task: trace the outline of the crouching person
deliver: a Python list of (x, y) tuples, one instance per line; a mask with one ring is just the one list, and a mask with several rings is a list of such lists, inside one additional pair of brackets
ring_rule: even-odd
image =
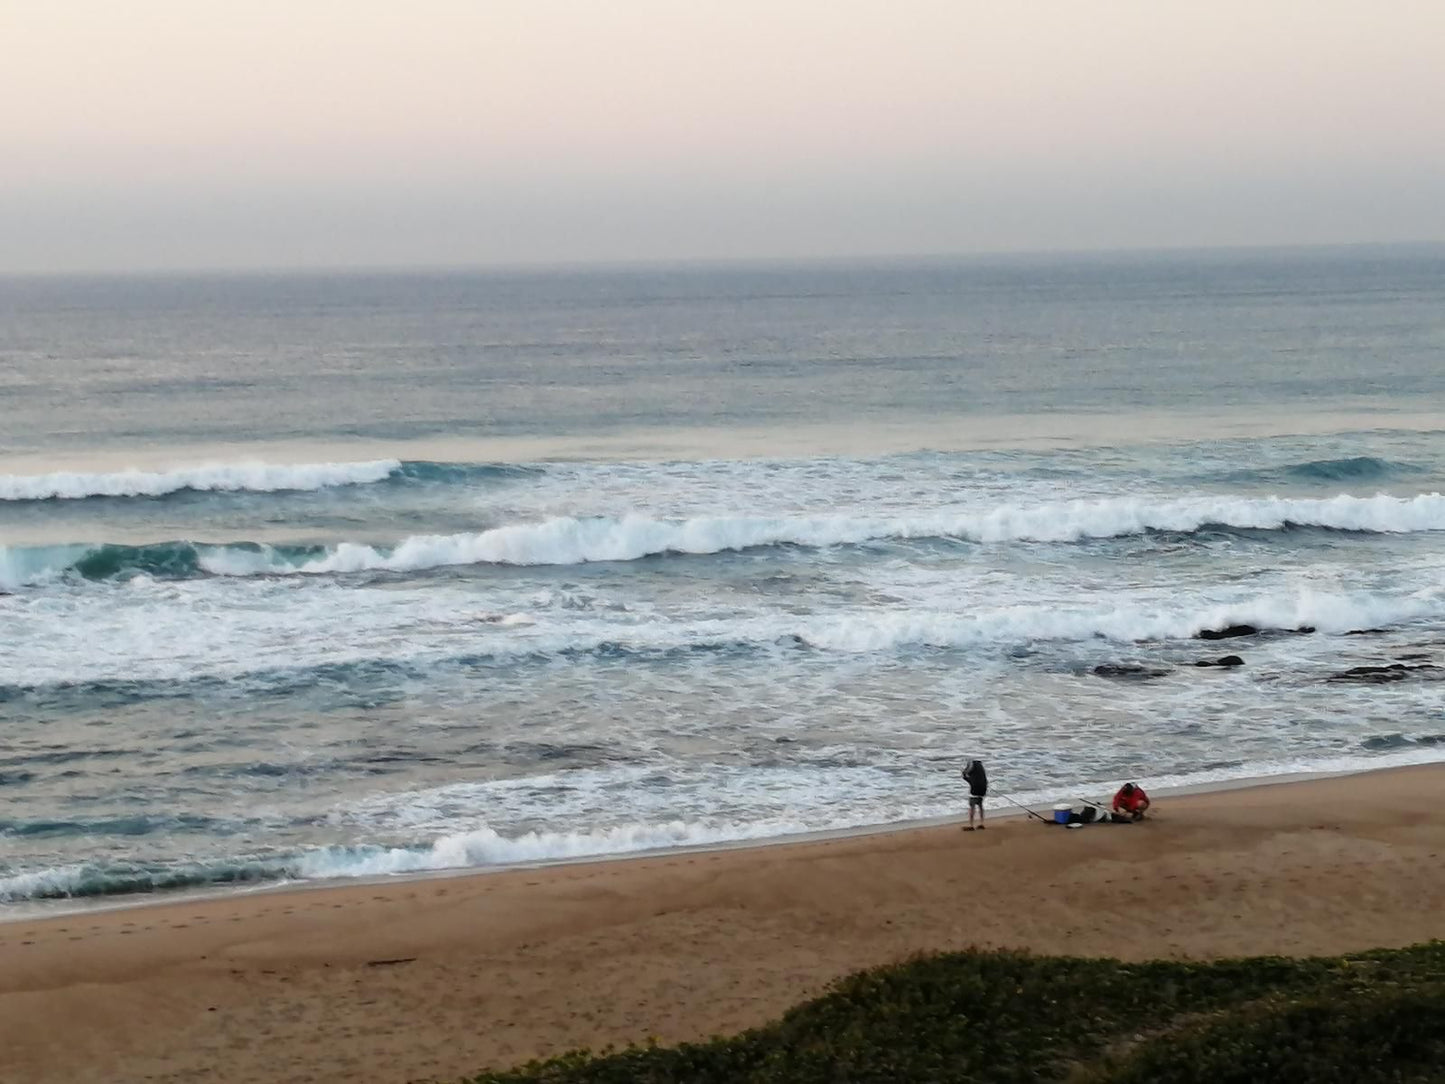
[(1143, 788), (1131, 782), (1123, 785), (1115, 795), (1112, 804), (1113, 812), (1116, 818), (1137, 821), (1144, 819), (1145, 814), (1152, 804)]

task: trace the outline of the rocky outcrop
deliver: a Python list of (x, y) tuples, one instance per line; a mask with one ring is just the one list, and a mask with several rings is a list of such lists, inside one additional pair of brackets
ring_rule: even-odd
[(1200, 667), (1235, 667), (1244, 665), (1244, 661), (1239, 655), (1227, 655), (1216, 659), (1203, 659), (1196, 661), (1195, 666)]
[(1398, 662), (1379, 666), (1356, 666), (1332, 675), (1327, 679), (1333, 681), (1345, 681), (1380, 684), (1403, 680), (1414, 674), (1424, 671), (1440, 671), (1440, 667), (1428, 663), (1413, 665)]
[(1277, 629), (1263, 630), (1256, 626), (1248, 624), (1237, 624), (1218, 629), (1203, 629), (1197, 633), (1197, 638), (1204, 640), (1215, 640), (1264, 634), (1313, 634), (1317, 629), (1312, 626), (1300, 626), (1294, 629)]
[(1204, 640), (1215, 640), (1254, 635), (1260, 631), (1256, 626), (1245, 624), (1236, 624), (1220, 629), (1203, 629), (1197, 634), (1197, 638)]
[(1122, 679), (1145, 680), (1165, 676), (1173, 671), (1166, 668), (1156, 668), (1135, 664), (1101, 664), (1094, 667), (1092, 672), (1097, 676), (1109, 678)]

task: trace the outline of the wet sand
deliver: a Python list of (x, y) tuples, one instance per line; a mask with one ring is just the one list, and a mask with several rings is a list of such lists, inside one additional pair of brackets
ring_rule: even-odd
[(1014, 817), (969, 835), (953, 825), (772, 846), (473, 875), (212, 898), (0, 923), (0, 1081), (398, 1082), (442, 1079), (586, 1046), (694, 1039), (764, 1023), (845, 973), (919, 952), (979, 946), (1129, 958), (1334, 953), (1445, 938), (1445, 764), (1168, 798), (1149, 823), (1069, 831)]

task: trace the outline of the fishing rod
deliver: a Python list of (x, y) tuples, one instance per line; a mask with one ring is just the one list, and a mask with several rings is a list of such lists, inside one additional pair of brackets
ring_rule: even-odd
[(1021, 809), (1029, 815), (1047, 824), (1054, 823), (1026, 806), (1025, 806), (1006, 795), (995, 791), (994, 796), (1001, 798), (1013, 805)]

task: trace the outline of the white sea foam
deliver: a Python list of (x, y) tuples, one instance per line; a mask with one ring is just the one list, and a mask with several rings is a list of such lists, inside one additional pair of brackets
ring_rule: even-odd
[[(885, 653), (914, 647), (991, 648), (1042, 642), (1153, 641), (1191, 638), (1203, 630), (1242, 624), (1287, 630), (1309, 625), (1328, 635), (1445, 617), (1445, 586), (1419, 578), (1387, 591), (1324, 589), (1299, 580), (1266, 589), (1207, 587), (1082, 593), (1035, 582), (1028, 602), (1012, 601), (1007, 590), (957, 601), (941, 596), (935, 606), (882, 609), (865, 606), (807, 614), (780, 612), (766, 602), (727, 614), (671, 613), (614, 608), (577, 609), (565, 599), (549, 604), (516, 585), (513, 608), (468, 611), (454, 594), (416, 587), (357, 593), (322, 580), (309, 589), (288, 579), (246, 579), (132, 582), (122, 596), (79, 588), (5, 599), (5, 621), (0, 624), (0, 684), (225, 678), (306, 667), (379, 661), (440, 668), (461, 655), (499, 659), (554, 656), (599, 650), (645, 653), (687, 648), (752, 648), (785, 653), (800, 644), (824, 651), (854, 654)], [(95, 651), (95, 643), (128, 645), (125, 653)]]
[[(754, 817), (734, 820), (678, 819), (566, 832), (528, 832), (510, 836), (487, 827), (444, 835), (413, 847), (326, 847), (303, 855), (292, 867), (297, 876), (318, 879), (382, 876), (444, 870), (490, 868), (756, 842), (827, 832), (848, 831), (957, 816), (961, 801), (953, 786), (935, 789), (936, 800), (901, 804), (883, 801), (854, 807), (838, 801), (820, 805), (807, 817)], [(1285, 757), (1242, 763), (1233, 767), (1147, 778), (1148, 787), (1156, 791), (1189, 786), (1206, 788), (1237, 780), (1312, 773), (1334, 773), (1433, 763), (1445, 760), (1445, 747), (1426, 747), (1370, 755)], [(1024, 805), (1048, 804), (1091, 792), (1104, 797), (1125, 779), (1082, 782), (1056, 781), (1009, 795)], [(995, 801), (996, 809), (1011, 813), (1013, 807)]]
[(655, 824), (633, 824), (575, 832), (528, 832), (510, 838), (487, 827), (440, 837), (428, 845), (416, 847), (331, 847), (308, 853), (296, 862), (296, 874), (308, 878), (359, 877), (438, 870), (516, 865), (712, 845), (796, 834), (811, 830), (809, 825), (794, 821), (767, 821), (700, 823), (677, 820)]
[(866, 613), (843, 615), (814, 622), (798, 633), (806, 642), (824, 649), (848, 652), (876, 652), (907, 646), (966, 647), (984, 644), (1015, 644), (1036, 641), (1086, 641), (1099, 638), (1121, 642), (1193, 638), (1202, 631), (1243, 624), (1273, 631), (1311, 627), (1328, 634), (1395, 625), (1418, 619), (1445, 615), (1445, 598), (1438, 593), (1386, 596), (1301, 589), (1289, 592), (1272, 592), (1225, 603), (1185, 597), (1169, 603), (1120, 602), (1109, 606), (1100, 598), (1089, 604), (1015, 605), (967, 613)]
[(84, 866), (76, 864), (14, 874), (0, 877), (0, 902), (8, 902), (71, 895), (80, 890), (85, 882), (86, 870)]
[(206, 464), (158, 472), (131, 470), (107, 473), (54, 473), (39, 475), (0, 475), (0, 501), (75, 500), (91, 497), (156, 497), (184, 490), (271, 492), (314, 490), (337, 486), (372, 483), (384, 480), (402, 466), (398, 460), (304, 464), (270, 464), (259, 462)]

